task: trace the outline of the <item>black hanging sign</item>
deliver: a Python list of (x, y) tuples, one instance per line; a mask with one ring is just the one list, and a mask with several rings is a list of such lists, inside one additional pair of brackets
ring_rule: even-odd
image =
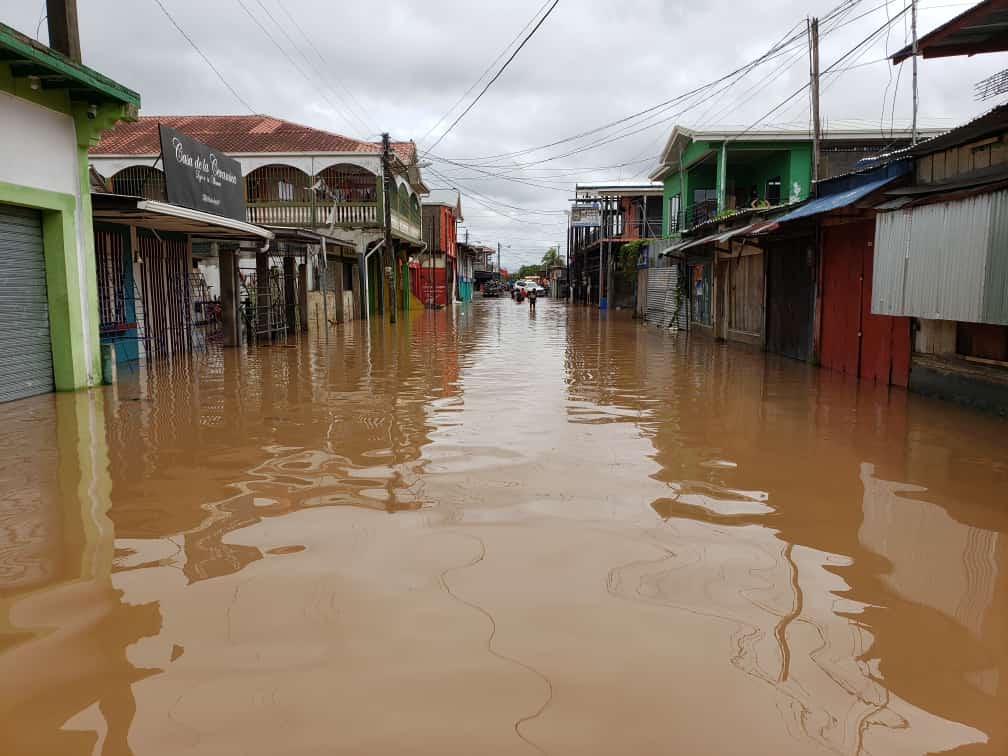
[(159, 124), (162, 159), (165, 178), (167, 199), (170, 203), (213, 214), (245, 221), (245, 207), (241, 168), (238, 161), (220, 154), (211, 147), (165, 125)]

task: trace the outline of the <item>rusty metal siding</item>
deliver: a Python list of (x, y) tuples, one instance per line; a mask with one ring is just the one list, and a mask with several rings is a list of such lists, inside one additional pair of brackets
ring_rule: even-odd
[(911, 316), (934, 319), (1008, 324), (1008, 294), (1005, 287), (1008, 277), (1005, 242), (1008, 237), (1008, 192), (997, 192), (956, 201), (920, 206), (912, 209), (878, 214), (876, 230), (872, 313)]

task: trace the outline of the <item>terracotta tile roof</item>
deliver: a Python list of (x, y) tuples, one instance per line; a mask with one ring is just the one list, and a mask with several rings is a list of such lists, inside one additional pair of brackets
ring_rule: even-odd
[[(207, 144), (224, 153), (272, 153), (379, 152), (381, 148), (380, 142), (366, 142), (264, 115), (238, 115), (234, 116), (143, 116), (133, 123), (121, 122), (104, 133), (99, 143), (88, 150), (93, 155), (152, 155), (160, 152), (158, 124), (163, 123)], [(392, 142), (393, 149), (402, 161), (408, 164), (416, 157), (416, 146), (411, 142)]]

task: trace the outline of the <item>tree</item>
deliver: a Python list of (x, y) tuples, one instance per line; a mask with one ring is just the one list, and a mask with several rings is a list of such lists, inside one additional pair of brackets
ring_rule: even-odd
[(549, 269), (563, 264), (560, 257), (557, 247), (550, 247), (544, 255), (542, 259), (542, 264), (548, 271)]

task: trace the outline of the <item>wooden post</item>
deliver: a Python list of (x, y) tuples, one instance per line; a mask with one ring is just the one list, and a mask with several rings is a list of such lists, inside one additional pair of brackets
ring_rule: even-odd
[(296, 270), (295, 259), (291, 256), (284, 256), (283, 261), (283, 284), (286, 326), (288, 334), (295, 334), (298, 329), (298, 309), (296, 279), (295, 280)]
[(221, 307), (223, 346), (228, 347), (234, 347), (240, 345), (239, 328), (237, 287), (235, 261), (235, 249), (229, 245), (221, 249), (218, 242), (212, 242), (211, 249), (218, 252), (220, 275), (221, 299)]
[(819, 38), (819, 18), (812, 18), (809, 24), (809, 28), (811, 51), (811, 88), (813, 135), (812, 180), (813, 184), (819, 180), (821, 136), (820, 109)]
[(46, 0), (46, 8), (49, 36), (49, 46), (79, 64), (82, 60), (79, 35), (77, 7), (76, 0)]
[(308, 280), (307, 276), (308, 266), (304, 263), (298, 264), (298, 306), (300, 313), (300, 329), (303, 333), (308, 331)]

